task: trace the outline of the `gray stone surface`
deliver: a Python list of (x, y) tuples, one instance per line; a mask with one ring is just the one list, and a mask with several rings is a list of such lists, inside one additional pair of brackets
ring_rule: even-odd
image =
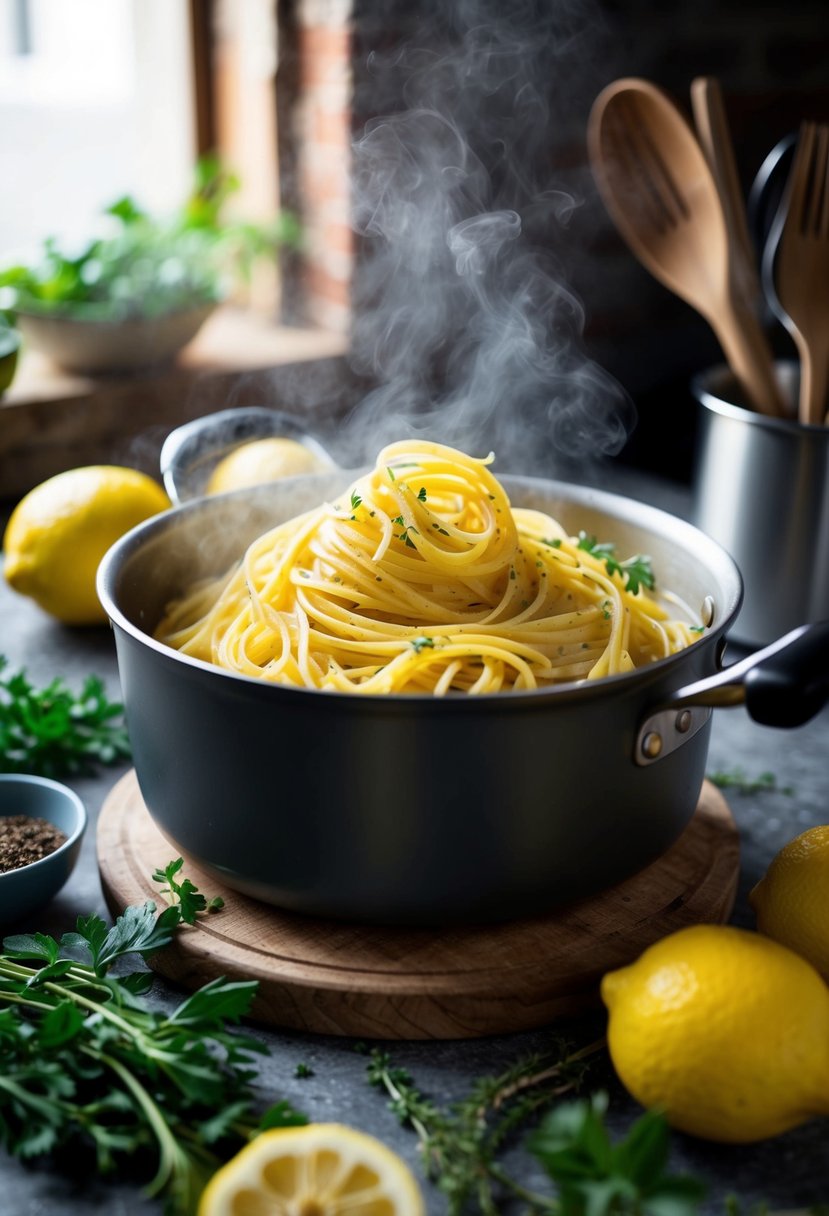
[[(779, 790), (747, 794), (730, 791), (727, 796), (740, 828), (742, 856), (740, 890), (733, 918), (735, 924), (754, 925), (745, 897), (784, 842), (811, 825), (829, 821), (829, 710), (796, 731), (779, 731), (754, 725), (742, 709), (716, 710), (708, 771), (742, 769), (750, 777), (773, 771)], [(418, 1168), (414, 1135), (398, 1126), (383, 1097), (365, 1084), (365, 1059), (350, 1040), (257, 1030), (271, 1050), (261, 1067), (262, 1105), (286, 1096), (315, 1120), (340, 1120), (379, 1136)], [(815, 1121), (767, 1143), (746, 1147), (716, 1146), (676, 1134), (672, 1137), (672, 1167), (696, 1173), (710, 1188), (705, 1212), (722, 1212), (724, 1196), (736, 1195), (744, 1209), (763, 1200), (773, 1209), (791, 1209), (829, 1200), (829, 1153), (825, 1124)], [(86, 673), (103, 676), (113, 696), (119, 693), (113, 642), (107, 627), (84, 630), (63, 628), (0, 582), (0, 649), (14, 669), (23, 665), (38, 683), (61, 673), (76, 688)], [(545, 1049), (554, 1033), (564, 1033), (583, 1044), (604, 1033), (604, 1017), (599, 1010), (587, 1018), (529, 1033), (456, 1043), (397, 1043), (388, 1045), (396, 1062), (412, 1071), (421, 1089), (441, 1104), (462, 1098), (477, 1077), (499, 1071), (529, 1051)], [(0, 1212), (24, 1216), (75, 1216), (100, 1211), (116, 1216), (161, 1212), (161, 1205), (142, 1199), (139, 1182), (72, 1178), (42, 1162), (27, 1167), (0, 1154)], [(124, 767), (71, 783), (87, 803), (92, 820), (78, 868), (65, 890), (29, 929), (64, 931), (79, 913), (105, 913), (95, 858), (95, 820), (105, 797)], [(589, 1086), (609, 1091), (611, 1127), (621, 1132), (642, 1112), (625, 1094), (605, 1059), (591, 1069)], [(621, 479), (628, 492), (684, 514), (685, 494), (671, 485)], [(545, 1189), (543, 1176), (518, 1139), (508, 1164), (527, 1186)], [(430, 1216), (446, 1212), (445, 1202), (434, 1186), (424, 1185)], [(156, 998), (161, 1005), (176, 996), (172, 987), (159, 981)], [(300, 1060), (311, 1066), (315, 1075), (302, 1081), (293, 1075)], [(504, 1205), (504, 1213), (523, 1210)]]

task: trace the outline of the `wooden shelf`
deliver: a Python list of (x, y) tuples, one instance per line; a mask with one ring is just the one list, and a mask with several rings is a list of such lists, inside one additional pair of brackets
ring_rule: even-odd
[(50, 476), (69, 468), (98, 463), (126, 464), (157, 475), (159, 449), (169, 431), (187, 420), (233, 406), (265, 405), (308, 416), (312, 427), (336, 413), (338, 395), (351, 380), (344, 361), (347, 337), (323, 331), (276, 326), (257, 315), (224, 308), (213, 315), (173, 365), (126, 376), (93, 378), (64, 373), (35, 351), (24, 352), (13, 386), (0, 401), (0, 499), (15, 499)]

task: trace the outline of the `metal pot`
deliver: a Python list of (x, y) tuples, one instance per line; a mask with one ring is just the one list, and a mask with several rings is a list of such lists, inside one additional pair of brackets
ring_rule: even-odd
[(545, 911), (605, 888), (649, 864), (678, 838), (694, 811), (705, 776), (712, 705), (745, 702), (753, 717), (768, 724), (794, 726), (813, 716), (829, 694), (829, 622), (804, 629), (725, 671), (720, 666), (726, 633), (739, 608), (743, 586), (735, 563), (718, 544), (684, 521), (624, 497), (556, 482), (503, 477), (513, 503), (547, 510), (574, 534), (581, 528), (616, 543), (620, 552), (651, 554), (660, 584), (678, 593), (711, 624), (704, 636), (685, 651), (628, 674), (551, 689), (473, 697), (401, 695), (373, 697), (280, 687), (222, 670), (170, 650), (151, 637), (165, 604), (197, 577), (221, 572), (266, 528), (338, 493), (350, 479), (345, 473), (316, 475), (188, 503), (139, 525), (112, 547), (100, 567), (98, 590), (114, 627), (126, 713), (140, 788), (151, 815), (170, 841), (227, 885), (276, 905), (311, 914), (384, 923), (432, 924), (513, 918)]
[[(700, 406), (694, 480), (693, 523), (727, 549), (739, 566), (745, 589), (744, 602), (730, 636), (750, 646), (764, 645), (798, 624), (822, 620), (829, 616), (829, 426), (802, 425), (794, 418), (767, 417), (742, 406), (735, 379), (727, 368), (721, 365), (695, 377), (691, 388)], [(799, 380), (799, 367), (792, 362), (777, 363), (777, 379), (794, 412)]]

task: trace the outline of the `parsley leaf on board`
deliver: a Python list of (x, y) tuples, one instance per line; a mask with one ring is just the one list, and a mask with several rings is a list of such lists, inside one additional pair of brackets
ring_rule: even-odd
[(180, 857), (169, 863), (163, 870), (157, 869), (152, 876), (154, 881), (163, 885), (163, 892), (171, 904), (178, 909), (181, 920), (190, 925), (194, 924), (199, 913), (206, 911), (211, 912), (221, 909), (224, 905), (223, 898), (216, 896), (208, 901), (188, 877), (179, 882), (176, 878), (183, 866), (183, 858)]
[(87, 677), (79, 694), (74, 694), (60, 676), (39, 690), (28, 680), (24, 669), (8, 676), (4, 672), (8, 660), (0, 654), (0, 772), (27, 773), (54, 778), (94, 772), (98, 766), (114, 764), (130, 755), (130, 745), (123, 719), (123, 704), (109, 701), (102, 681), (96, 676)]

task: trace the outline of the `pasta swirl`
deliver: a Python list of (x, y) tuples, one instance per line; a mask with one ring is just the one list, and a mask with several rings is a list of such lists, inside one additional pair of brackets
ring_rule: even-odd
[(275, 527), (251, 543), (238, 567), (223, 579), (198, 586), (168, 608), (155, 636), (181, 652), (234, 671), (282, 684), (367, 694), (464, 692), (474, 694), (526, 689), (596, 678), (632, 669), (686, 647), (695, 637), (690, 624), (670, 618), (667, 609), (641, 587), (633, 594), (620, 570), (567, 535), (557, 521), (542, 512), (512, 507), (502, 486), (489, 470), (492, 457), (477, 459), (427, 440), (391, 443), (379, 453), (375, 469), (358, 479), (342, 498)]

